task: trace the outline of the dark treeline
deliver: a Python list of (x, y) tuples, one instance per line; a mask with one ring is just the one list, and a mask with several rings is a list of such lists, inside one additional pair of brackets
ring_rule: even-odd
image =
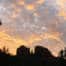
[(25, 46), (20, 46), (19, 49), (18, 47), (16, 52), (18, 53), (14, 56), (12, 56), (8, 53), (5, 52), (9, 51), (4, 49), (6, 48), (2, 49), (5, 51), (1, 51), (0, 49), (0, 65), (3, 66), (52, 66), (50, 65), (55, 66), (64, 66), (65, 65), (66, 66), (66, 61), (63, 57), (59, 56), (61, 57), (54, 57), (49, 50), (45, 48), (40, 46), (36, 46), (35, 49), (35, 53), (33, 54), (34, 53), (30, 53), (30, 48), (26, 48)]

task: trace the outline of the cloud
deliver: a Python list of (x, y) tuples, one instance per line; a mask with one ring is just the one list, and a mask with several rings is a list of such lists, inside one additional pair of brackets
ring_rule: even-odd
[[(61, 40), (59, 41), (60, 43), (62, 38), (62, 44), (64, 43), (65, 45), (65, 41), (64, 40), (66, 39), (65, 36), (65, 29), (66, 27), (63, 26), (66, 25), (64, 19), (65, 21), (66, 15), (65, 16), (65, 11), (64, 6), (65, 8), (64, 2), (66, 1), (62, 0), (18, 0), (20, 1), (16, 0), (0, 0), (1, 1), (0, 4), (0, 19), (1, 19), (3, 24), (0, 29), (0, 31), (6, 31), (4, 32), (10, 36), (14, 37), (19, 36), (21, 38), (25, 38), (23, 39), (28, 40), (28, 43), (32, 43), (38, 40), (42, 40), (44, 37), (43, 35), (43, 37), (39, 37), (44, 34), (42, 33), (47, 33), (47, 35), (45, 37), (50, 39), (53, 38), (51, 39), (57, 40)], [(62, 35), (58, 35), (57, 33), (64, 34)], [(54, 44), (57, 44), (54, 42), (53, 40)], [(29, 39), (30, 37), (30, 41)], [(21, 42), (21, 39), (20, 40)], [(50, 41), (49, 42), (50, 44)]]

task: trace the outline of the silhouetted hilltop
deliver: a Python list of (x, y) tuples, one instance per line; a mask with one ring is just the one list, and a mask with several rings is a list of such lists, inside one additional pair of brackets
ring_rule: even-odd
[(3, 47), (3, 51), (0, 50), (0, 65), (3, 66), (5, 64), (7, 66), (52, 66), (50, 65), (55, 66), (64, 66), (62, 65), (66, 66), (66, 61), (62, 56), (60, 57), (54, 57), (48, 49), (41, 46), (36, 46), (35, 49), (35, 53), (34, 54), (30, 53), (30, 48), (28, 48), (24, 46), (20, 46), (19, 49), (18, 47), (16, 52), (18, 53), (14, 56), (12, 56), (8, 53), (7, 52), (9, 51), (4, 48)]

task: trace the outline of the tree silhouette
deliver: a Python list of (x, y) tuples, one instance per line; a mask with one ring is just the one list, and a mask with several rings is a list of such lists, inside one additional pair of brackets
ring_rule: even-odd
[(20, 56), (26, 56), (30, 54), (30, 50), (29, 52), (30, 49), (25, 47), (26, 46), (19, 46), (21, 47), (17, 48), (17, 55)]
[(64, 49), (64, 56), (66, 59), (66, 46)]
[(61, 50), (59, 54), (59, 57), (63, 58), (63, 50)]
[(35, 49), (35, 54), (38, 56), (43, 57), (47, 59), (48, 58), (53, 58), (52, 54), (51, 53), (48, 49), (41, 46), (36, 46)]
[(0, 25), (2, 25), (2, 22), (0, 20)]
[(66, 46), (63, 51), (62, 49), (59, 54), (59, 57), (66, 59)]
[[(36, 46), (35, 49), (35, 53), (33, 54), (31, 54), (29, 50), (30, 50), (30, 49), (24, 46), (19, 46), (21, 47), (17, 48), (17, 52), (16, 50), (17, 54), (18, 55), (12, 56), (6, 53), (8, 51), (4, 46), (3, 50), (4, 51), (0, 50), (0, 65), (4, 66), (5, 63), (5, 66), (66, 66), (66, 61), (63, 57), (63, 53), (64, 53), (66, 49), (65, 47), (65, 50), (61, 50), (60, 53), (60, 57), (56, 57), (52, 56), (51, 52), (46, 48), (45, 48), (41, 46)], [(61, 59), (61, 57), (62, 57), (62, 58)]]

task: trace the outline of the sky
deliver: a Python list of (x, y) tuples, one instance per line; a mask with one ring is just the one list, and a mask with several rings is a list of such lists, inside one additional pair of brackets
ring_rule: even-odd
[(66, 44), (66, 28), (65, 30), (66, 26), (66, 1), (64, 0), (0, 0), (0, 20), (2, 21), (2, 25), (0, 27), (0, 48), (2, 49), (4, 46), (9, 49), (9, 53), (14, 54), (16, 54), (16, 50), (19, 46), (24, 45), (31, 48), (32, 51), (36, 45), (40, 45), (45, 47), (49, 49), (51, 51), (53, 55), (58, 56), (59, 51), (65, 47), (66, 46), (65, 42)]

